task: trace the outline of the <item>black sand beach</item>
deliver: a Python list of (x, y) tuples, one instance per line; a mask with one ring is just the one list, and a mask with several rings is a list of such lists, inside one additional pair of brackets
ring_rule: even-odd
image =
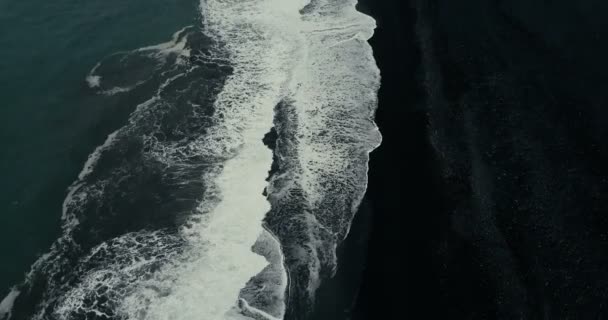
[[(415, 12), (407, 1), (399, 2), (359, 0), (358, 9), (376, 19), (378, 25), (374, 37), (370, 40), (382, 77), (376, 121), (383, 135), (382, 145), (371, 154), (368, 190), (362, 206), (354, 221), (351, 233), (339, 251), (339, 269), (336, 278), (320, 288), (318, 314), (312, 319), (378, 319), (406, 314), (427, 314), (431, 316), (441, 309), (435, 308), (428, 310), (420, 302), (437, 301), (437, 279), (433, 270), (433, 249), (442, 230), (443, 226), (438, 172), (434, 153), (429, 143), (418, 45), (415, 36)], [(368, 245), (360, 239), (369, 237)], [(361, 258), (361, 251), (368, 252)]]
[(360, 0), (359, 9), (377, 19), (378, 28), (371, 42), (383, 77), (377, 120), (385, 141), (372, 155), (369, 187), (362, 215), (357, 218), (350, 239), (343, 245), (338, 279), (356, 271), (359, 252), (367, 247), (360, 242), (365, 223), (371, 228), (361, 287), (353, 293), (354, 303), (330, 298), (346, 287), (336, 280), (321, 287), (318, 319), (433, 319), (447, 317), (451, 319), (600, 319), (608, 316), (605, 298), (608, 293), (608, 152), (608, 112), (605, 108), (608, 98), (608, 52), (607, 3), (598, 1), (560, 1), (538, 4), (527, 1), (384, 1)]

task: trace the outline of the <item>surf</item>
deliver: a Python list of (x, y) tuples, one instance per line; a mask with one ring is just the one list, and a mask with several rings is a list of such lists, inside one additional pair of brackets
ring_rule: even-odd
[[(45, 289), (35, 307), (34, 319), (71, 319), (86, 315), (120, 319), (267, 319), (302, 318), (314, 305), (314, 294), (324, 278), (331, 277), (337, 268), (336, 248), (348, 234), (351, 222), (366, 189), (369, 153), (380, 144), (381, 136), (373, 121), (380, 78), (368, 41), (375, 27), (374, 20), (356, 11), (356, 0), (207, 0), (200, 3), (202, 26), (180, 29), (168, 42), (111, 55), (92, 68), (85, 80), (92, 89), (107, 97), (135, 94), (147, 86), (156, 87), (155, 93), (135, 107), (125, 126), (112, 133), (89, 157), (76, 181), (69, 187), (63, 210), (64, 235), (34, 265), (17, 293), (39, 286)], [(136, 72), (124, 78), (113, 78), (110, 71), (130, 62)], [(271, 151), (262, 140), (271, 129), (277, 132), (276, 146)], [(2, 305), (7, 311), (17, 296)], [(278, 169), (269, 178), (268, 171), (274, 166)], [(144, 184), (155, 180), (159, 187)], [(197, 47), (194, 39), (205, 44)]]

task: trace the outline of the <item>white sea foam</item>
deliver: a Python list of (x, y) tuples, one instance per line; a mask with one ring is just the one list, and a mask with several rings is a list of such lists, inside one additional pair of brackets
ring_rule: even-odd
[(14, 288), (9, 292), (9, 293), (0, 303), (0, 319), (4, 320), (6, 319), (7, 320), (11, 318), (11, 314), (14, 302), (16, 298), (20, 295), (20, 291)]
[(95, 88), (100, 86), (101, 80), (101, 76), (95, 75), (88, 75), (85, 79), (88, 84), (90, 88)]
[(97, 147), (95, 151), (91, 154), (89, 156), (83, 168), (79, 174), (78, 177), (79, 180), (82, 180), (88, 175), (92, 172), (103, 151), (105, 151), (115, 140), (118, 131), (112, 132), (114, 133), (109, 134), (103, 144)]
[(171, 40), (164, 43), (159, 44), (140, 48), (135, 50), (139, 52), (150, 51), (157, 55), (167, 55), (171, 53), (176, 53), (180, 55), (189, 56), (190, 51), (186, 45), (187, 43), (187, 38), (182, 36), (185, 31), (192, 26), (188, 26), (181, 29), (173, 34)]
[[(292, 172), (293, 185), (302, 189), (311, 209), (302, 219), (308, 242), (300, 258), (310, 269), (309, 297), (313, 296), (319, 284), (317, 278), (323, 264), (335, 264), (335, 249), (338, 241), (346, 236), (353, 215), (366, 188), (368, 153), (380, 143), (380, 135), (372, 119), (376, 104), (376, 94), (379, 84), (379, 74), (367, 41), (372, 34), (376, 22), (355, 10), (353, 1), (315, 1), (313, 9), (304, 14), (299, 11), (309, 2), (276, 0), (222, 1), (209, 0), (202, 3), (206, 29), (227, 45), (235, 71), (216, 100), (216, 112), (223, 119), (199, 142), (202, 147), (221, 145), (219, 149), (234, 155), (226, 164), (216, 181), (222, 199), (201, 224), (192, 226), (200, 233), (189, 231), (194, 249), (205, 253), (190, 263), (169, 269), (166, 273), (177, 275), (170, 294), (152, 299), (149, 294), (139, 293), (125, 305), (125, 312), (131, 316), (145, 313), (148, 319), (162, 319), (165, 315), (179, 313), (181, 319), (194, 319), (203, 314), (212, 319), (232, 318), (239, 292), (247, 280), (259, 273), (268, 263), (250, 249), (262, 232), (261, 221), (270, 207), (260, 193), (265, 185), (264, 179), (271, 162), (270, 152), (263, 147), (260, 139), (272, 126), (273, 107), (283, 100), (290, 100), (293, 104), (298, 123), (295, 134), (298, 140), (296, 172)], [(283, 317), (284, 311), (275, 316), (266, 310), (252, 309), (241, 292), (240, 313), (252, 317)], [(285, 269), (275, 277), (285, 277)], [(149, 305), (140, 301), (151, 301)]]
[[(373, 35), (375, 20), (356, 11), (354, 0), (313, 0), (302, 13), (302, 35), (305, 39), (305, 45), (294, 71), (292, 86), (291, 108), (284, 110), (292, 121), (283, 129), (286, 136), (295, 137), (294, 141), (280, 141), (283, 166), (289, 169), (281, 175), (274, 177), (269, 188), (270, 199), (274, 206), (281, 207), (292, 194), (303, 194), (306, 210), (291, 218), (301, 229), (290, 245), (291, 255), (308, 268), (308, 298), (312, 299), (319, 284), (319, 274), (323, 268), (336, 270), (336, 246), (348, 233), (353, 216), (366, 190), (369, 153), (380, 144), (381, 138), (373, 119), (376, 107), (380, 76), (367, 40)], [(284, 239), (289, 237), (289, 231), (285, 231)]]
[[(299, 47), (292, 40), (298, 38), (298, 23), (300, 5), (282, 1), (212, 1), (202, 2), (207, 30), (227, 44), (234, 70), (215, 102), (215, 112), (220, 120), (197, 144), (205, 149), (219, 144), (217, 154), (227, 153), (230, 157), (215, 180), (221, 199), (202, 221), (183, 232), (189, 236), (190, 254), (195, 257), (182, 264), (171, 266), (158, 274), (163, 283), (171, 275), (171, 292), (166, 295), (151, 295), (147, 289), (137, 290), (126, 298), (120, 310), (130, 318), (165, 319), (168, 314), (179, 314), (179, 319), (198, 319), (203, 315), (209, 319), (221, 319), (242, 318), (235, 310), (240, 292), (250, 278), (262, 271), (269, 263), (250, 249), (264, 232), (262, 220), (271, 207), (262, 192), (267, 183), (265, 179), (272, 162), (272, 152), (263, 145), (262, 138), (273, 125), (274, 107), (290, 93), (286, 89), (289, 83), (294, 54)], [(143, 287), (160, 286), (157, 278)], [(257, 310), (257, 317), (268, 313), (264, 310)], [(280, 318), (284, 312), (284, 308), (277, 308)], [(247, 310), (248, 303), (242, 302), (240, 307)]]
[[(354, 213), (366, 188), (368, 153), (380, 143), (380, 136), (373, 121), (379, 77), (367, 39), (372, 36), (374, 20), (357, 12), (353, 0), (203, 0), (201, 4), (205, 33), (224, 45), (232, 72), (215, 101), (212, 125), (206, 132), (178, 141), (158, 138), (154, 132), (144, 132), (144, 156), (165, 166), (180, 168), (190, 166), (189, 159), (198, 156), (208, 160), (206, 172), (201, 177), (206, 187), (196, 214), (175, 235), (159, 231), (142, 231), (123, 235), (100, 244), (80, 260), (77, 268), (78, 280), (71, 284), (52, 283), (35, 319), (47, 319), (47, 307), (52, 306), (52, 318), (72, 319), (77, 311), (133, 319), (284, 319), (288, 274), (285, 264), (286, 253), (308, 268), (310, 280), (305, 289), (311, 299), (319, 285), (318, 276), (324, 267), (335, 267), (335, 246), (347, 233)], [(101, 158), (116, 142), (135, 134), (142, 123), (150, 123), (169, 106), (160, 94), (166, 87), (190, 71), (186, 70), (167, 79), (154, 97), (137, 107), (126, 126), (111, 134), (89, 158), (64, 203), (64, 239), (69, 242), (69, 232), (79, 223), (73, 212), (89, 199), (103, 199), (103, 193), (110, 181), (89, 179)], [(290, 101), (286, 110), (296, 125), (285, 129), (294, 141), (279, 141), (285, 154), (280, 154), (284, 172), (267, 182), (266, 177), (272, 163), (272, 153), (261, 141), (273, 125), (274, 109), (282, 101)], [(302, 212), (289, 212), (284, 222), (298, 227), (275, 237), (270, 229), (265, 229), (262, 222), (272, 206), (280, 207), (296, 190), (306, 203)], [(144, 53), (160, 59), (172, 54), (185, 58), (191, 54), (181, 30), (169, 42), (139, 49), (126, 54)], [(51, 253), (41, 258), (32, 269), (51, 268), (63, 243), (59, 240)], [(91, 87), (103, 87), (97, 65), (86, 78)], [(226, 57), (210, 54), (206, 59), (226, 63)], [(285, 248), (278, 239), (289, 241), (288, 236), (298, 239)], [(105, 91), (119, 92), (128, 87), (114, 86)], [(268, 186), (268, 200), (261, 192)], [(186, 64), (186, 60), (176, 59), (177, 65)]]
[[(186, 35), (187, 31), (193, 26), (187, 26), (176, 32), (172, 36), (171, 40), (166, 42), (155, 45), (139, 48), (131, 51), (115, 53), (104, 59), (120, 57), (122, 61), (131, 56), (145, 56), (155, 60), (158, 68), (171, 56), (175, 56), (175, 64), (179, 65), (184, 64), (187, 58), (190, 57), (191, 51), (187, 44), (188, 38)], [(100, 93), (110, 96), (115, 94), (129, 92), (147, 82), (149, 78), (134, 81), (131, 85), (121, 86), (110, 86), (106, 88), (102, 83), (103, 76), (99, 74), (99, 70), (103, 65), (103, 61), (96, 64), (89, 72), (85, 79), (89, 87), (93, 89), (101, 89)]]
[(285, 267), (285, 258), (283, 254), (280, 241), (269, 231), (266, 228), (253, 247), (254, 252), (265, 257), (268, 262), (268, 266), (254, 277), (250, 279), (246, 286), (240, 292), (239, 306), (245, 315), (252, 314), (256, 318), (282, 319), (286, 311), (285, 299), (289, 279), (287, 271)]
[[(100, 307), (96, 301), (104, 294), (109, 306), (116, 307), (115, 302), (124, 298), (125, 293), (123, 289), (131, 284), (148, 277), (151, 268), (157, 268), (160, 263), (171, 263), (179, 261), (180, 246), (178, 245), (182, 240), (177, 236), (157, 231), (143, 231), (139, 233), (130, 233), (103, 243), (98, 246), (76, 266), (79, 270), (75, 272), (83, 276), (76, 284), (57, 282), (52, 277), (62, 271), (64, 250), (79, 246), (72, 240), (72, 232), (81, 223), (75, 213), (90, 201), (103, 201), (104, 190), (109, 182), (103, 179), (88, 178), (95, 170), (104, 153), (112, 149), (117, 142), (130, 136), (146, 120), (143, 114), (148, 114), (156, 106), (164, 89), (174, 81), (185, 75), (185, 73), (178, 73), (163, 82), (154, 96), (137, 106), (130, 117), (128, 125), (110, 134), (102, 144), (89, 156), (76, 180), (68, 190), (68, 194), (64, 201), (62, 210), (63, 234), (52, 246), (51, 251), (40, 257), (32, 267), (26, 278), (25, 285), (32, 283), (40, 271), (45, 273), (50, 277), (45, 294), (38, 307), (38, 311), (31, 319), (47, 319), (49, 315), (48, 307), (54, 305), (51, 317), (59, 319), (70, 319), (78, 312), (90, 312), (101, 315), (108, 306)], [(92, 259), (102, 263), (101, 267), (90, 269)], [(129, 173), (117, 169), (116, 174), (124, 176)], [(93, 305), (83, 305), (87, 299), (93, 301)], [(98, 290), (103, 286), (107, 293), (100, 294)], [(103, 258), (96, 256), (99, 252), (105, 253)]]

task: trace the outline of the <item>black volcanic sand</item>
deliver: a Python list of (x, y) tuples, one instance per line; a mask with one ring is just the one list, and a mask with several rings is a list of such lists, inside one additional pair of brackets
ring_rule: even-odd
[[(383, 77), (377, 120), (384, 137), (383, 145), (372, 154), (368, 194), (350, 235), (339, 251), (340, 265), (336, 279), (326, 282), (319, 291), (316, 319), (440, 319), (608, 319), (608, 206), (608, 91), (608, 1), (554, 1), (535, 4), (527, 0), (494, 1), (490, 0), (428, 0), (396, 1), (360, 0), (359, 9), (377, 19), (379, 28), (371, 42)], [(372, 226), (367, 250), (364, 240), (369, 226)]]

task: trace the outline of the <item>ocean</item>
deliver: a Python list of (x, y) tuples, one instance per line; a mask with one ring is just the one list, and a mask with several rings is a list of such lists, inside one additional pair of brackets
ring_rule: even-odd
[(367, 188), (369, 153), (382, 142), (374, 121), (380, 77), (368, 40), (373, 35), (375, 20), (355, 10), (356, 1), (212, 0), (202, 1), (77, 3), (73, 1), (0, 4), (0, 28), (13, 31), (0, 35), (0, 75), (2, 99), (2, 189), (0, 239), (3, 261), (0, 271), (0, 289), (5, 297), (0, 304), (0, 319), (305, 319), (313, 314), (318, 288), (338, 271), (337, 249), (347, 236)]
[(122, 50), (128, 50), (163, 41), (185, 25), (195, 23), (199, 18), (194, 10), (196, 1), (128, 1), (81, 2), (69, 1), (3, 1), (0, 5), (0, 27), (7, 32), (0, 33), (0, 79), (2, 99), (0, 137), (3, 150), (0, 160), (3, 177), (0, 181), (1, 196), (0, 207), (0, 243), (3, 260), (11, 263), (0, 263), (0, 288), (4, 290), (21, 281), (32, 263), (47, 250), (60, 233), (61, 208), (67, 188), (77, 176), (91, 151), (104, 141), (106, 134), (123, 125), (133, 107), (117, 99), (107, 101), (98, 99), (96, 92), (87, 86), (85, 78), (90, 69), (107, 55)]

